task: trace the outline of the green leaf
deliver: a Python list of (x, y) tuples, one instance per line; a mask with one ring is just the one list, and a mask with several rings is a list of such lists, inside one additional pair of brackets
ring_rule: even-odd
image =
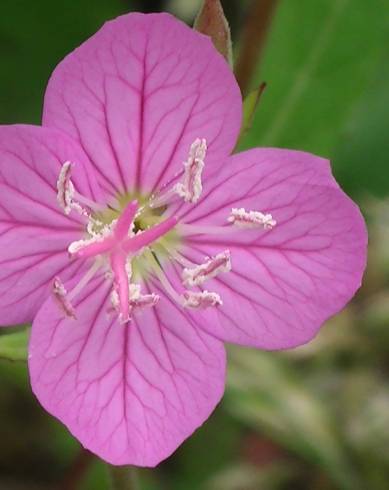
[(385, 58), (377, 78), (371, 85), (353, 113), (344, 131), (334, 152), (333, 161), (336, 177), (344, 189), (349, 193), (362, 195), (371, 194), (380, 197), (389, 195), (389, 167), (388, 163), (389, 147), (389, 90), (389, 57)]
[(255, 114), (262, 95), (266, 87), (266, 83), (262, 83), (259, 87), (249, 93), (245, 98), (243, 102), (243, 119), (240, 138), (244, 136), (244, 135), (252, 126)]
[(274, 353), (269, 353), (232, 348), (230, 352), (230, 366), (226, 408), (239, 419), (251, 427), (265, 433), (281, 445), (300, 456), (311, 464), (319, 466), (343, 489), (355, 490), (359, 489), (358, 478), (349, 462), (347, 453), (342, 444), (341, 436), (337, 433), (335, 421), (327, 406), (315, 397), (313, 392), (307, 388), (293, 376), (289, 365)]
[(265, 79), (268, 85), (266, 95), (255, 118), (252, 130), (248, 133), (241, 146), (245, 148), (259, 145), (297, 148), (326, 156), (330, 156), (337, 141), (340, 129), (344, 126), (356, 104), (377, 72), (382, 54), (388, 45), (388, 30), (389, 10), (387, 0), (328, 0), (301, 0), (297, 2), (280, 2), (269, 37), (263, 64), (258, 68), (255, 83)]
[(14, 361), (27, 361), (27, 350), (28, 342), (29, 338), (30, 328), (24, 328), (26, 329), (13, 331), (10, 333), (5, 333), (0, 336), (0, 358), (9, 360)]
[(0, 20), (0, 72), (1, 88), (0, 119), (2, 123), (26, 122), (39, 123), (41, 114), (43, 94), (49, 77), (56, 65), (69, 53), (99, 29), (105, 21), (127, 11), (124, 0), (78, 0), (74, 2), (54, 2), (50, 0), (41, 0), (37, 2), (2, 0)]
[(230, 29), (221, 4), (219, 0), (204, 0), (201, 8), (194, 22), (194, 29), (206, 35), (210, 36), (216, 48), (228, 62), (232, 67), (232, 47)]

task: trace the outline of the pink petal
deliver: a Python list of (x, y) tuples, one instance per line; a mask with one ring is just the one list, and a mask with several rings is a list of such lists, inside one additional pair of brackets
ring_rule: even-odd
[(0, 314), (1, 322), (6, 325), (30, 322), (47, 294), (48, 287), (55, 275), (61, 273), (65, 278), (70, 276), (81, 264), (74, 264), (67, 270), (69, 259), (66, 249), (70, 242), (80, 238), (82, 228), (80, 218), (65, 216), (57, 203), (56, 184), (61, 166), (66, 160), (72, 160), (76, 165), (73, 179), (78, 189), (90, 198), (94, 198), (94, 191), (86, 177), (85, 167), (88, 161), (77, 143), (70, 140), (69, 137), (57, 131), (30, 126), (0, 126)]
[(190, 145), (198, 138), (205, 138), (208, 144), (207, 163), (208, 169), (219, 165), (234, 147), (241, 123), (241, 98), (239, 88), (229, 67), (213, 46), (210, 39), (191, 29), (168, 14), (143, 14), (133, 13), (118, 18), (105, 24), (98, 32), (62, 61), (53, 73), (46, 92), (43, 124), (64, 130), (79, 140), (93, 162), (102, 185), (112, 193), (137, 189), (144, 193), (159, 187), (182, 168), (182, 162), (187, 158)]
[(206, 331), (224, 340), (269, 349), (287, 348), (307, 342), (316, 334), (323, 322), (343, 308), (360, 286), (366, 263), (367, 234), (364, 221), (357, 206), (342, 192), (331, 175), (329, 164), (326, 160), (301, 152), (271, 149), (256, 149), (233, 156), (219, 175), (209, 182), (197, 207), (181, 219), (196, 224), (229, 226), (226, 221), (232, 207), (271, 213), (277, 224), (273, 230), (246, 230), (237, 228), (230, 234), (193, 236), (188, 242), (185, 253), (190, 260), (201, 263), (205, 257), (227, 249), (231, 251), (232, 271), (205, 283), (206, 289), (219, 292), (224, 305), (214, 311), (208, 311), (204, 314), (196, 312), (197, 320)]
[(64, 319), (51, 298), (45, 303), (33, 323), (29, 361), (32, 388), (44, 408), (62, 421), (83, 445), (111, 464), (131, 464), (143, 466), (154, 466), (167, 457), (206, 419), (219, 401), (224, 389), (225, 363), (225, 351), (222, 343), (198, 329), (186, 319), (182, 311), (162, 297), (157, 307), (150, 307), (136, 313), (132, 324), (124, 325), (118, 323), (116, 313), (109, 315), (111, 286), (100, 277), (91, 282), (73, 302), (78, 320)]

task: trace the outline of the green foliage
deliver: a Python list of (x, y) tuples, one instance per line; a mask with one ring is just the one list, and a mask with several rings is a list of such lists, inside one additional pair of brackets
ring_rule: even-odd
[(357, 478), (353, 474), (336, 427), (336, 422), (328, 404), (307, 387), (305, 382), (293, 372), (293, 367), (275, 353), (261, 353), (235, 348), (231, 349), (232, 359), (229, 378), (228, 407), (239, 419), (267, 435), (314, 465), (321, 467), (328, 475), (344, 489), (357, 490), (359, 487)]
[[(332, 158), (342, 128), (347, 124), (356, 125), (352, 120), (356, 106), (376, 75), (381, 64), (385, 62), (384, 55), (387, 51), (389, 36), (389, 4), (387, 0), (330, 0), (300, 0), (296, 2), (281, 2), (268, 41), (263, 63), (259, 65), (254, 83), (266, 81), (268, 85), (252, 128), (242, 142), (242, 148), (257, 146), (278, 146), (305, 150)], [(345, 156), (344, 169), (340, 175), (352, 190), (364, 184), (361, 170), (356, 175), (352, 173), (352, 158), (356, 152), (356, 148), (353, 154), (349, 153)], [(363, 121), (367, 116), (373, 118), (370, 127), (382, 118), (388, 123), (388, 113), (382, 105), (380, 116), (371, 116), (372, 111), (382, 100), (381, 94), (370, 93), (375, 103), (366, 106), (359, 119)], [(369, 143), (380, 143), (381, 139), (371, 136)], [(365, 165), (369, 164), (371, 155), (367, 155), (365, 150)], [(377, 181), (377, 188), (382, 189), (382, 183)], [(376, 187), (373, 182), (369, 188), (374, 191)], [(383, 155), (382, 148), (377, 150)], [(369, 128), (369, 122), (364, 127)]]
[(27, 348), (30, 330), (29, 328), (24, 328), (21, 330), (18, 329), (10, 332), (6, 331), (4, 334), (0, 335), (0, 359), (5, 359), (13, 361), (27, 361)]
[(74, 49), (99, 28), (105, 20), (125, 12), (125, 3), (120, 0), (88, 0), (66, 1), (39, 0), (38, 2), (29, 2), (25, 0), (2, 0), (0, 20), (0, 76), (1, 80), (0, 103), (0, 123), (5, 124), (26, 122), (39, 123), (45, 86), (53, 69), (63, 57)]
[(252, 127), (255, 115), (259, 105), (261, 98), (266, 87), (265, 82), (257, 88), (251, 91), (245, 98), (243, 102), (243, 117), (240, 138), (244, 137), (244, 136)]
[(375, 79), (369, 86), (366, 92), (354, 110), (341, 136), (339, 143), (335, 149), (333, 161), (336, 175), (346, 191), (352, 192), (362, 196), (369, 194), (374, 194), (380, 197), (389, 194), (389, 168), (388, 164), (389, 146), (389, 56), (386, 56)]

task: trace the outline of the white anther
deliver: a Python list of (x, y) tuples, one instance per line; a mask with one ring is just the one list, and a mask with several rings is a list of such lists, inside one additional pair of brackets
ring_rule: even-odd
[(222, 305), (222, 301), (220, 297), (217, 293), (205, 290), (201, 292), (185, 291), (182, 296), (183, 299), (182, 304), (184, 307), (196, 309), (202, 309), (210, 307), (218, 306)]
[(130, 283), (129, 286), (129, 300), (132, 301), (138, 299), (141, 295), (141, 288), (140, 284), (132, 283)]
[(157, 304), (160, 298), (159, 296), (153, 293), (145, 295), (141, 294), (141, 286), (138, 284), (129, 284), (129, 300), (131, 308), (140, 308), (154, 306)]
[(57, 303), (66, 316), (71, 318), (76, 319), (75, 310), (71, 303), (67, 297), (67, 292), (63, 284), (59, 278), (55, 277), (53, 284), (53, 290), (52, 288), (53, 295)]
[[(131, 279), (132, 275), (132, 262), (130, 257), (128, 258), (127, 259), (125, 265), (126, 272), (130, 282)], [(135, 284), (133, 285), (130, 283), (130, 289), (131, 287), (132, 286), (139, 286), (139, 292), (140, 290), (140, 286)], [(131, 298), (131, 288), (129, 297)]]
[(160, 298), (159, 295), (155, 294), (156, 293), (152, 293), (150, 294), (142, 295), (142, 294), (136, 299), (130, 300), (130, 306), (133, 308), (139, 308), (150, 307), (155, 306), (158, 302)]
[[(160, 299), (159, 295), (153, 293), (145, 295), (141, 294), (141, 287), (139, 284), (129, 283), (129, 304), (131, 310), (144, 308), (147, 307), (152, 307), (156, 305)], [(111, 303), (113, 307), (117, 312), (120, 308), (120, 302), (118, 293), (116, 289), (113, 289), (111, 293)]]
[(62, 166), (57, 182), (57, 200), (66, 215), (69, 215), (72, 209), (76, 211), (80, 214), (88, 216), (88, 212), (77, 202), (74, 200), (75, 190), (74, 186), (71, 180), (71, 174), (73, 165), (70, 161), (66, 161)]
[(272, 229), (277, 223), (273, 218), (271, 214), (264, 214), (258, 211), (247, 211), (243, 208), (232, 208), (231, 214), (228, 218), (229, 222), (238, 227), (245, 228), (255, 228), (262, 227), (265, 229)]
[(113, 308), (117, 311), (119, 310), (120, 306), (119, 294), (118, 293), (116, 289), (113, 289), (110, 296), (111, 303)]
[(196, 203), (200, 197), (202, 190), (202, 185), (201, 176), (204, 166), (204, 161), (207, 148), (206, 139), (197, 139), (191, 144), (188, 160), (184, 162), (184, 172), (183, 181), (174, 185), (174, 191), (187, 202)]
[(63, 209), (66, 215), (70, 214), (72, 207), (72, 202), (74, 195), (74, 187), (70, 179), (71, 175), (72, 166), (71, 162), (67, 161), (62, 166), (57, 182), (57, 200), (59, 204)]
[(183, 283), (188, 286), (196, 286), (201, 284), (207, 280), (212, 278), (222, 272), (229, 272), (231, 269), (231, 260), (230, 251), (226, 250), (209, 259), (204, 263), (193, 268), (184, 268), (182, 273)]

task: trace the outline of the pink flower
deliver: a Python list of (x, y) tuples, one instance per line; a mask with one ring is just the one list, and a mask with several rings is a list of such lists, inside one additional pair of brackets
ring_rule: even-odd
[(49, 83), (44, 104), (43, 126), (1, 126), (0, 131), (0, 313), (5, 325), (33, 321), (30, 345), (29, 365), (32, 389), (45, 409), (62, 421), (82, 444), (110, 463), (153, 466), (165, 458), (209, 416), (223, 394), (225, 379), (225, 341), (266, 349), (285, 349), (308, 342), (329, 317), (342, 309), (360, 286), (366, 259), (366, 229), (358, 207), (341, 191), (331, 174), (328, 161), (306, 153), (275, 149), (256, 149), (231, 156), (240, 129), (242, 105), (239, 89), (229, 68), (208, 39), (166, 14), (129, 14), (106, 24), (101, 30), (58, 65)]

